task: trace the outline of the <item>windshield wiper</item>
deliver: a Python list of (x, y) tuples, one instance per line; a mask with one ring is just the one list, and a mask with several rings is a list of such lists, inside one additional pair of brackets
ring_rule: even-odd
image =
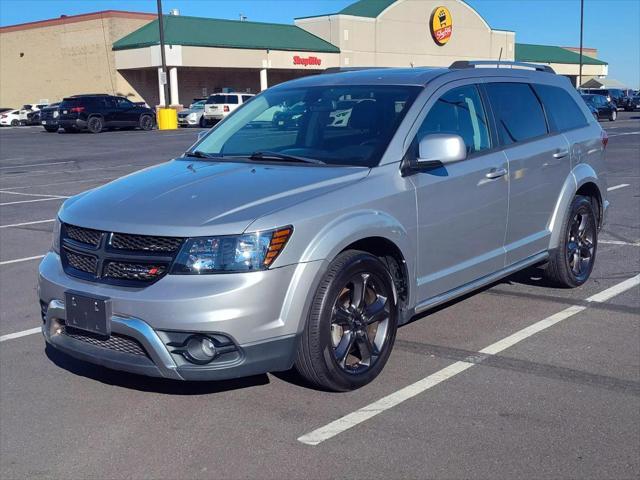
[(214, 156), (206, 153), (199, 150), (193, 150), (195, 151), (191, 151), (185, 152), (184, 156), (187, 157), (206, 158), (208, 159), (213, 158), (217, 158)]
[(248, 158), (252, 160), (271, 160), (292, 162), (307, 163), (315, 164), (320, 165), (325, 165), (326, 163), (320, 160), (304, 157), (292, 155), (284, 154), (276, 152), (268, 151), (256, 151), (251, 154)]

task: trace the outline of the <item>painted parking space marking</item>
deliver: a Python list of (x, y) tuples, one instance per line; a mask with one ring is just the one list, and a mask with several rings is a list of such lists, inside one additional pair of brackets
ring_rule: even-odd
[(5, 206), (21, 204), (38, 202), (49, 201), (57, 200), (61, 200), (68, 197), (56, 197), (52, 198), (41, 198), (29, 200), (26, 200), (10, 202), (0, 203), (0, 206)]
[(603, 240), (599, 239), (598, 242), (600, 244), (612, 245), (633, 246), (640, 246), (640, 241), (638, 242), (630, 242), (615, 240)]
[(75, 161), (63, 161), (61, 162), (49, 162), (30, 164), (24, 164), (12, 165), (0, 167), (0, 169), (6, 169), (23, 168), (39, 166), (44, 166), (57, 165), (64, 164), (75, 163)]
[(7, 190), (0, 190), (0, 193), (25, 196), (41, 197), (56, 198), (71, 198), (68, 196), (57, 195), (45, 194), (38, 194), (19, 192), (15, 192)]
[(10, 190), (28, 189), (44, 187), (64, 185), (78, 183), (86, 183), (99, 182), (105, 180), (113, 180), (120, 177), (109, 176), (111, 177), (102, 177), (93, 179), (73, 180), (61, 182), (57, 182), (44, 184), (36, 184), (34, 185), (22, 186), (4, 187), (5, 189)]
[(629, 184), (621, 184), (607, 188), (607, 191), (614, 191), (619, 189), (624, 188), (629, 186)]
[(36, 256), (26, 257), (22, 258), (4, 261), (0, 261), (0, 266), (5, 265), (18, 263), (35, 260), (44, 258), (44, 255), (38, 255)]
[(5, 341), (23, 337), (26, 336), (38, 333), (41, 333), (41, 328), (39, 327), (35, 327), (37, 328), (34, 328), (22, 331), (4, 335), (0, 336), (0, 342), (4, 342)]
[[(458, 361), (416, 382), (313, 431), (299, 437), (298, 441), (306, 445), (315, 446), (372, 418), (383, 412), (400, 404), (465, 371), (479, 363), (476, 362)], [(540, 332), (587, 309), (587, 306), (573, 305), (561, 311), (529, 326), (482, 349), (478, 353), (488, 355), (495, 355)], [(603, 303), (628, 290), (640, 286), (640, 275), (636, 275), (586, 299), (590, 303)]]
[(0, 225), (0, 229), (6, 228), (10, 228), (26, 226), (53, 222), (56, 220), (54, 219), (45, 219), (47, 220), (42, 220), (26, 222), (4, 225)]

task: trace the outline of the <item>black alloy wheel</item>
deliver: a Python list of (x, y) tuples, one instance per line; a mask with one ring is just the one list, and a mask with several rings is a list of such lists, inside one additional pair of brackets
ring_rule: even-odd
[(102, 132), (104, 125), (103, 121), (101, 117), (93, 116), (95, 117), (90, 117), (87, 123), (87, 128), (89, 132), (96, 134)]
[(332, 261), (313, 298), (305, 328), (300, 337), (295, 363), (296, 370), (309, 382), (322, 389), (333, 391), (347, 391), (359, 388), (374, 380), (385, 366), (394, 344), (397, 327), (397, 305), (392, 278), (386, 264), (378, 258), (366, 252), (355, 250), (347, 250), (339, 255)]
[(142, 115), (139, 120), (140, 128), (143, 130), (148, 131), (153, 129), (154, 125), (153, 119), (151, 115)]

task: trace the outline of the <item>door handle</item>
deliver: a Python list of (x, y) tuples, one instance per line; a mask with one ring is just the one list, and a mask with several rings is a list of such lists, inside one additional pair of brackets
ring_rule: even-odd
[(507, 170), (504, 168), (494, 168), (484, 175), (488, 179), (496, 179), (501, 177), (507, 174)]
[(569, 154), (569, 151), (567, 150), (562, 150), (564, 151), (559, 151), (553, 154), (553, 157), (557, 159), (559, 159), (563, 158)]

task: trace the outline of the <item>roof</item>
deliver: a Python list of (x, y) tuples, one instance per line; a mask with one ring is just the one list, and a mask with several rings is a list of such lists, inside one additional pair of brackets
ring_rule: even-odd
[[(332, 44), (294, 25), (204, 18), (198, 17), (165, 15), (164, 20), (165, 43), (174, 45), (253, 49), (261, 49), (339, 53), (339, 48)], [(142, 48), (159, 44), (159, 34), (158, 21), (155, 20), (113, 43), (113, 50), (120, 50)]]
[(383, 11), (397, 0), (359, 0), (338, 12), (338, 14), (374, 18), (378, 17)]
[(53, 26), (57, 25), (81, 22), (104, 18), (124, 18), (128, 19), (153, 20), (158, 15), (150, 13), (115, 10), (104, 10), (102, 11), (76, 15), (62, 15), (57, 18), (12, 25), (0, 27), (0, 33), (8, 33), (8, 32)]
[(615, 79), (611, 78), (594, 78), (587, 81), (580, 86), (582, 88), (606, 89), (608, 88), (625, 89), (629, 88), (625, 84)]
[[(525, 62), (553, 63), (568, 64), (580, 64), (580, 56), (579, 54), (564, 48), (556, 46), (515, 43), (515, 60)], [(583, 64), (588, 65), (607, 65), (607, 62), (583, 55)]]

